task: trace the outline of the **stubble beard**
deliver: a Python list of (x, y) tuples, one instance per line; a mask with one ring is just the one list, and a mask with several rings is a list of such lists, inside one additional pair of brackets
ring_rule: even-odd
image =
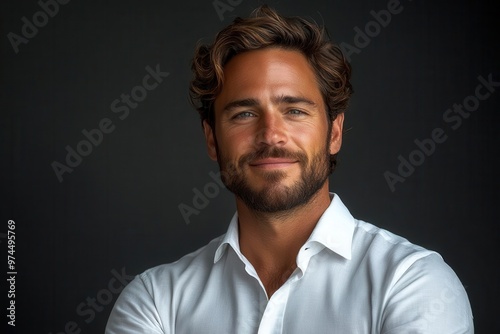
[[(217, 149), (222, 181), (226, 187), (244, 202), (249, 209), (264, 213), (276, 213), (288, 211), (304, 205), (309, 202), (318, 191), (325, 183), (330, 173), (329, 164), (329, 153), (326, 148), (313, 156), (310, 162), (306, 154), (299, 152), (291, 152), (282, 148), (264, 147), (256, 151), (244, 155), (235, 163), (229, 162)], [(250, 162), (256, 159), (272, 158), (291, 158), (297, 161), (301, 170), (299, 178), (290, 187), (281, 183), (287, 176), (287, 172), (281, 170), (265, 171), (262, 175), (267, 184), (259, 190), (254, 188), (245, 175), (245, 171), (248, 167)]]

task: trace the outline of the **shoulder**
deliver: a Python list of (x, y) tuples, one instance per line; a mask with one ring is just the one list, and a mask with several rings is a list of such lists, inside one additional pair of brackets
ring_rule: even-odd
[(439, 253), (414, 244), (402, 237), (363, 221), (356, 221), (356, 227), (353, 239), (353, 260), (361, 267), (367, 269), (370, 277), (376, 278), (373, 283), (380, 288), (380, 296), (383, 324), (385, 333), (398, 333), (403, 328), (413, 328), (416, 333), (430, 333), (447, 332), (452, 328), (461, 333), (473, 333), (472, 313), (465, 289), (453, 269), (447, 264)]
[(355, 219), (355, 229), (353, 237), (353, 257), (366, 260), (379, 261), (388, 265), (397, 265), (401, 271), (408, 268), (416, 261), (427, 257), (431, 255), (442, 257), (436, 252), (412, 243), (405, 238), (389, 231), (378, 227), (364, 221)]
[(438, 252), (428, 249), (410, 242), (405, 238), (366, 222), (355, 219), (356, 228), (353, 235), (352, 254), (352, 265), (359, 270), (366, 271), (371, 278), (376, 278), (380, 289), (386, 293), (394, 293), (403, 287), (411, 286), (413, 291), (416, 287), (428, 289), (432, 286), (439, 286), (443, 289), (450, 289), (454, 291), (463, 290), (463, 287), (455, 273)]
[[(210, 273), (213, 264), (215, 252), (223, 235), (211, 241), (206, 245), (195, 251), (186, 255), (174, 262), (153, 267), (136, 276), (121, 292), (113, 308), (106, 327), (106, 334), (130, 334), (139, 332), (158, 333), (171, 332), (170, 327), (175, 316), (176, 307), (172, 306), (179, 303), (185, 290), (191, 292), (199, 288)], [(191, 289), (182, 289), (189, 286)]]
[(200, 248), (195, 251), (185, 255), (175, 262), (164, 264), (151, 268), (138, 275), (138, 278), (143, 281), (145, 285), (152, 287), (157, 283), (167, 280), (174, 280), (178, 282), (184, 278), (188, 279), (196, 270), (196, 275), (208, 274), (214, 263), (214, 258), (216, 250), (224, 236), (224, 234), (212, 240), (206, 245)]

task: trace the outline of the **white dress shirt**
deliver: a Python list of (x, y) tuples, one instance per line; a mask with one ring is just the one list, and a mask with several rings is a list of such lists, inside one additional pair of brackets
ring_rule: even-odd
[(158, 333), (179, 334), (239, 334), (256, 333), (263, 334), (294, 333), (298, 334), (347, 333), (363, 334), (368, 333), (398, 334), (403, 333), (473, 333), (472, 313), (465, 290), (454, 272), (438, 254), (410, 243), (405, 239), (365, 222), (354, 219), (336, 194), (331, 194), (333, 200), (318, 222), (310, 237), (300, 250), (296, 258), (297, 268), (283, 285), (269, 298), (253, 266), (240, 251), (238, 237), (238, 216), (234, 215), (226, 234), (215, 239), (205, 246), (173, 263), (152, 268), (137, 276), (121, 293), (111, 313), (106, 329), (106, 334)]

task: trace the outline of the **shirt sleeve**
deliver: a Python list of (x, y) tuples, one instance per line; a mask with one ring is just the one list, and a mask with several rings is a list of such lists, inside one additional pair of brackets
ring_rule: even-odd
[(150, 291), (147, 287), (147, 283), (141, 275), (134, 278), (123, 290), (117, 300), (113, 308), (107, 323), (105, 334), (167, 334), (162, 328), (161, 320)]
[(381, 334), (403, 334), (407, 333), (418, 334), (422, 333), (429, 334), (474, 334), (472, 310), (465, 289), (454, 272), (442, 259), (438, 254), (432, 254), (419, 259), (409, 266), (407, 270), (395, 277), (395, 281), (388, 296), (383, 318)]

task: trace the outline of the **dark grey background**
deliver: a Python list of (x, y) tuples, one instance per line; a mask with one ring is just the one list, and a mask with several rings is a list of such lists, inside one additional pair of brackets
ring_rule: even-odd
[[(245, 16), (261, 2), (244, 0), (219, 17), (211, 1), (71, 1), (60, 8), (27, 44), (21, 44), (16, 55), (7, 36), (11, 32), (21, 35), (24, 15), (30, 20), (42, 7), (35, 1), (6, 1), (1, 3), (1, 178), (0, 231), (2, 271), (7, 273), (7, 220), (16, 221), (16, 328), (18, 333), (59, 333), (74, 325), (84, 333), (102, 333), (116, 295), (108, 290), (113, 270), (133, 276), (153, 266), (175, 260), (224, 232), (235, 208), (233, 197), (224, 189), (186, 223), (177, 207), (182, 203), (193, 206), (194, 189), (202, 190), (213, 181), (209, 174), (219, 169), (207, 156), (198, 116), (188, 103), (189, 63), (197, 40), (208, 41), (236, 16)], [(331, 189), (340, 195), (355, 217), (368, 221), (441, 253), (465, 285), (473, 308), (477, 333), (491, 333), (500, 331), (498, 312), (499, 291), (497, 207), (500, 203), (498, 193), (498, 113), (500, 87), (454, 130), (443, 119), (444, 111), (475, 93), (479, 75), (500, 82), (498, 30), (492, 5), (488, 2), (401, 0), (402, 10), (357, 54), (352, 55), (354, 95), (346, 119), (347, 128), (338, 168), (331, 178)], [(354, 45), (355, 27), (362, 29), (373, 19), (369, 11), (386, 9), (388, 1), (308, 1), (268, 1), (284, 14), (306, 16), (326, 25), (334, 41)], [(67, 144), (74, 148), (84, 137), (81, 131), (95, 129), (103, 118), (109, 118), (116, 127), (88, 156), (59, 182), (50, 164), (65, 161)], [(434, 128), (442, 128), (448, 138), (392, 192), (383, 176), (386, 171), (397, 173), (399, 154), (406, 158), (417, 148), (413, 140), (429, 138)], [(171, 74), (122, 120), (109, 107), (113, 101), (142, 83), (146, 66), (156, 67)], [(95, 296), (110, 297), (89, 323), (89, 314), (82, 316), (76, 308)], [(6, 324), (7, 288), (2, 280), (2, 321)]]

